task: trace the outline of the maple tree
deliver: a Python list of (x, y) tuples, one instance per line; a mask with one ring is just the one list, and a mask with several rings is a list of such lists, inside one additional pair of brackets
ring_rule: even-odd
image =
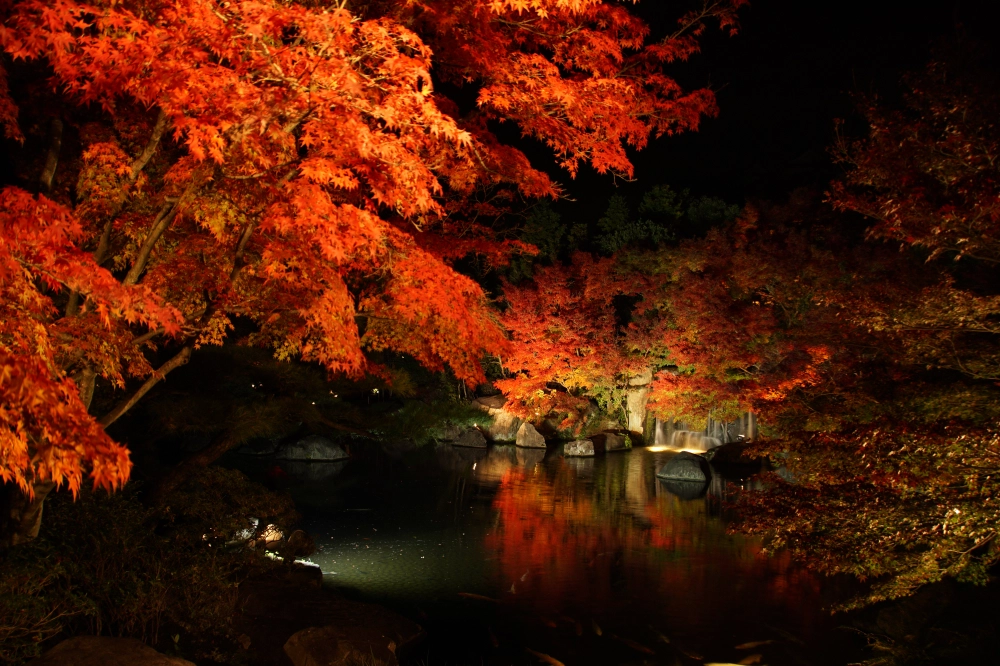
[[(870, 100), (862, 109), (871, 129), (868, 138), (838, 143), (834, 154), (848, 167), (844, 181), (832, 184), (826, 206), (815, 192), (796, 191), (785, 204), (754, 202), (733, 222), (655, 252), (625, 245), (613, 258), (598, 261), (578, 256), (571, 266), (539, 271), (535, 282), (507, 291), (514, 309), (505, 317), (525, 348), (509, 365), (523, 373), (502, 386), (522, 403), (569, 413), (577, 406), (543, 393), (547, 381), (583, 375), (578, 398), (599, 382), (613, 382), (631, 362), (641, 361), (656, 369), (648, 403), (652, 412), (698, 425), (710, 413), (725, 420), (749, 409), (759, 414), (764, 436), (750, 450), (788, 469), (787, 477), (767, 476), (764, 491), (745, 493), (738, 529), (770, 537), (769, 549), (787, 549), (824, 573), (850, 573), (872, 582), (870, 589), (846, 606), (899, 597), (946, 576), (982, 583), (990, 566), (1000, 560), (995, 482), (1000, 458), (1000, 395), (996, 393), (998, 289), (994, 273), (997, 212), (995, 89), (957, 61), (943, 58), (910, 79), (905, 109), (896, 112)], [(610, 334), (608, 303), (623, 295), (635, 301), (616, 334)], [(608, 289), (586, 298), (588, 272)]]
[[(585, 163), (602, 172), (633, 173), (624, 150), (645, 145), (650, 136), (689, 130), (717, 110), (710, 90), (685, 91), (662, 71), (664, 65), (693, 55), (709, 20), (732, 32), (742, 0), (711, 1), (680, 17), (676, 32), (652, 42), (647, 27), (623, 6), (591, 0), (450, 0), (402, 3), (216, 2), (211, 0), (94, 2), (24, 0), (5, 4), (0, 17), (0, 45), (7, 57), (0, 75), (0, 119), (9, 138), (23, 139), (17, 111), (53, 119), (38, 196), (13, 186), (3, 190), (2, 287), (6, 296), (0, 334), (0, 385), (4, 394), (0, 475), (27, 494), (63, 482), (75, 490), (89, 471), (97, 485), (114, 488), (128, 478), (128, 452), (103, 432), (200, 345), (222, 343), (239, 318), (255, 327), (245, 341), (349, 375), (381, 372), (365, 353), (392, 349), (471, 383), (484, 377), (479, 361), (486, 352), (504, 353), (509, 344), (480, 286), (452, 269), (455, 259), (474, 252), (500, 263), (531, 247), (500, 238), (488, 223), (514, 198), (557, 197), (560, 188), (517, 149), (498, 141), (489, 124), (506, 120), (548, 145), (571, 176)], [(121, 387), (129, 377), (145, 382), (98, 421), (87, 413), (98, 375)], [(443, 85), (474, 91), (476, 107), (464, 111), (439, 91)], [(48, 77), (54, 94), (21, 84), (22, 72)], [(79, 152), (61, 149), (62, 134), (72, 135)]]

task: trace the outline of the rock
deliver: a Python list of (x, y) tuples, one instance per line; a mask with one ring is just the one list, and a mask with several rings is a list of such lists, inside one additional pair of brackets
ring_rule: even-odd
[(630, 378), (628, 382), (629, 386), (648, 386), (652, 381), (652, 368), (647, 367)]
[(645, 426), (648, 397), (651, 389), (647, 386), (629, 388), (626, 392), (627, 426), (629, 431), (642, 434)]
[(496, 442), (515, 442), (518, 431), (523, 421), (509, 411), (503, 408), (506, 403), (506, 398), (500, 394), (491, 396), (478, 398), (473, 404), (491, 416), (492, 421), (485, 434), (488, 440)]
[(316, 552), (316, 546), (314, 540), (308, 533), (300, 529), (292, 532), (280, 550), (281, 557), (288, 559), (292, 559), (306, 557)]
[(396, 653), (400, 646), (415, 641), (422, 633), (422, 628), (385, 609), (380, 609), (377, 622), (370, 624), (332, 624), (327, 626), (306, 628), (292, 635), (284, 645), (284, 652), (295, 666), (354, 666), (362, 664), (366, 666), (396, 666), (398, 662)]
[(563, 450), (563, 455), (567, 457), (591, 457), (595, 455), (595, 450), (594, 441), (587, 439), (582, 440), (576, 440), (565, 444)]
[(477, 429), (471, 428), (462, 433), (453, 443), (454, 446), (473, 448), (487, 448), (487, 442), (485, 436)]
[(349, 457), (344, 448), (325, 437), (315, 435), (311, 435), (291, 444), (286, 444), (278, 449), (276, 458), (286, 460), (313, 461), (330, 461), (345, 460)]
[(529, 423), (523, 423), (518, 430), (516, 436), (516, 446), (528, 448), (546, 448), (546, 443), (544, 437)]
[(294, 634), (285, 644), (284, 651), (295, 666), (356, 666), (362, 664), (366, 666), (394, 666), (398, 663), (395, 655), (396, 643), (391, 639), (379, 640), (373, 643), (353, 636), (348, 637), (335, 626), (307, 628)]
[(79, 636), (63, 641), (35, 660), (29, 662), (29, 666), (195, 666), (192, 662), (180, 658), (166, 656), (135, 639), (98, 636)]
[(685, 481), (691, 481), (701, 483), (705, 483), (711, 479), (711, 470), (707, 461), (700, 456), (691, 453), (683, 452), (674, 456), (664, 464), (657, 473), (657, 478)]
[[(366, 657), (357, 664), (396, 664), (389, 646), (395, 643), (395, 655), (404, 660), (422, 636), (421, 626), (381, 606), (349, 600), (320, 585), (322, 575), (318, 568), (296, 565), (244, 580), (239, 585), (238, 615), (234, 620), (234, 631), (252, 637), (252, 659), (244, 661), (255, 664), (276, 664), (331, 663), (320, 660), (312, 662), (302, 661), (316, 655), (309, 650), (317, 644), (346, 641), (356, 656), (359, 652)], [(295, 641), (290, 638), (310, 627), (326, 629), (318, 636), (299, 636)], [(346, 645), (335, 649), (346, 653)], [(373, 662), (371, 654), (379, 659)]]
[(660, 479), (659, 481), (663, 488), (672, 494), (683, 500), (691, 500), (698, 499), (704, 496), (710, 483), (686, 480), (682, 480)]
[(598, 451), (606, 453), (608, 452), (629, 450), (630, 447), (624, 436), (620, 434), (612, 432), (604, 432), (593, 436), (592, 439)]
[(481, 397), (476, 400), (481, 406), (484, 406), (489, 409), (500, 409), (505, 405), (507, 401), (504, 395), (502, 393), (493, 395)]
[(440, 439), (444, 441), (453, 441), (458, 439), (464, 432), (460, 426), (452, 424), (446, 424), (441, 431)]

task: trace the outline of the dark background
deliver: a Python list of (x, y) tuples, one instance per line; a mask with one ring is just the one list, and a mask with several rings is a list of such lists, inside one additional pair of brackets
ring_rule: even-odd
[[(856, 94), (875, 94), (890, 103), (899, 101), (901, 76), (925, 65), (935, 44), (958, 37), (975, 40), (992, 53), (989, 62), (995, 67), (1000, 0), (836, 0), (754, 0), (741, 11), (740, 33), (731, 38), (712, 28), (702, 41), (702, 52), (688, 62), (669, 66), (667, 72), (688, 89), (707, 86), (716, 91), (720, 113), (718, 117), (705, 119), (699, 132), (653, 140), (645, 150), (633, 153), (636, 170), (634, 183), (599, 175), (587, 166), (574, 181), (553, 166), (543, 150), (525, 146), (533, 160), (561, 182), (574, 202), (561, 202), (557, 207), (565, 218), (591, 223), (604, 212), (608, 197), (619, 192), (635, 203), (653, 185), (668, 184), (677, 189), (690, 188), (693, 195), (713, 195), (741, 205), (747, 198), (781, 200), (796, 187), (811, 186), (822, 190), (840, 169), (832, 164), (827, 151), (834, 138), (834, 119), (845, 119), (847, 132), (862, 134), (865, 130), (854, 110)], [(674, 28), (681, 3), (664, 0), (643, 0), (632, 10), (646, 18), (656, 36)]]

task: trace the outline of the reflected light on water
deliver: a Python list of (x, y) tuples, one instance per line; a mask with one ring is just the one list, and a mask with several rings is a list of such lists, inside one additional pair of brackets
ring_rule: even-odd
[[(673, 649), (656, 644), (650, 626), (700, 653), (730, 657), (721, 647), (774, 635), (773, 625), (804, 641), (829, 624), (821, 599), (821, 580), (794, 563), (787, 554), (765, 555), (760, 541), (731, 533), (725, 509), (748, 482), (717, 475), (692, 499), (655, 477), (655, 471), (678, 449), (657, 445), (595, 458), (566, 458), (543, 451), (496, 445), (487, 450), (446, 447), (426, 451), (422, 463), (371, 476), (374, 485), (352, 504), (376, 509), (370, 513), (342, 510), (315, 517), (309, 526), (321, 549), (313, 558), (325, 571), (327, 584), (354, 590), (361, 598), (438, 609), (441, 627), (457, 623), (446, 641), (474, 641), (487, 622), (518, 656), (523, 645), (554, 655), (575, 666), (601, 666), (623, 663), (629, 648), (581, 628), (603, 626), (604, 635), (645, 641), (664, 654)], [(468, 601), (481, 597), (497, 600), (484, 609)], [(450, 663), (479, 663), (480, 651), (468, 659), (453, 659)], [(511, 664), (498, 656), (486, 666)], [(790, 663), (769, 655), (772, 666)]]
[(654, 453), (669, 452), (679, 453), (684, 452), (696, 454), (703, 454), (707, 452), (701, 449), (685, 448), (680, 448), (663, 445), (656, 445), (652, 446), (646, 447), (646, 451)]

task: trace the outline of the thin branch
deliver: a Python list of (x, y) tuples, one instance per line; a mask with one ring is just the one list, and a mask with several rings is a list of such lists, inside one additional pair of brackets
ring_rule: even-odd
[(140, 345), (157, 336), (165, 332), (165, 328), (161, 327), (156, 329), (151, 330), (144, 334), (139, 336), (135, 337), (132, 342), (136, 345)]
[(168, 201), (154, 220), (150, 230), (145, 238), (133, 265), (123, 281), (124, 285), (132, 285), (136, 284), (147, 263), (153, 247), (172, 222), (176, 216), (178, 201)]
[(159, 113), (149, 140), (143, 151), (133, 162), (131, 166), (130, 181), (134, 183), (142, 170), (150, 160), (159, 144), (167, 126), (167, 116), (161, 107)]
[(129, 410), (171, 371), (187, 363), (192, 353), (191, 345), (183, 347), (181, 351), (157, 369), (136, 392), (121, 402), (110, 412), (100, 419), (99, 424), (105, 429), (117, 420)]

